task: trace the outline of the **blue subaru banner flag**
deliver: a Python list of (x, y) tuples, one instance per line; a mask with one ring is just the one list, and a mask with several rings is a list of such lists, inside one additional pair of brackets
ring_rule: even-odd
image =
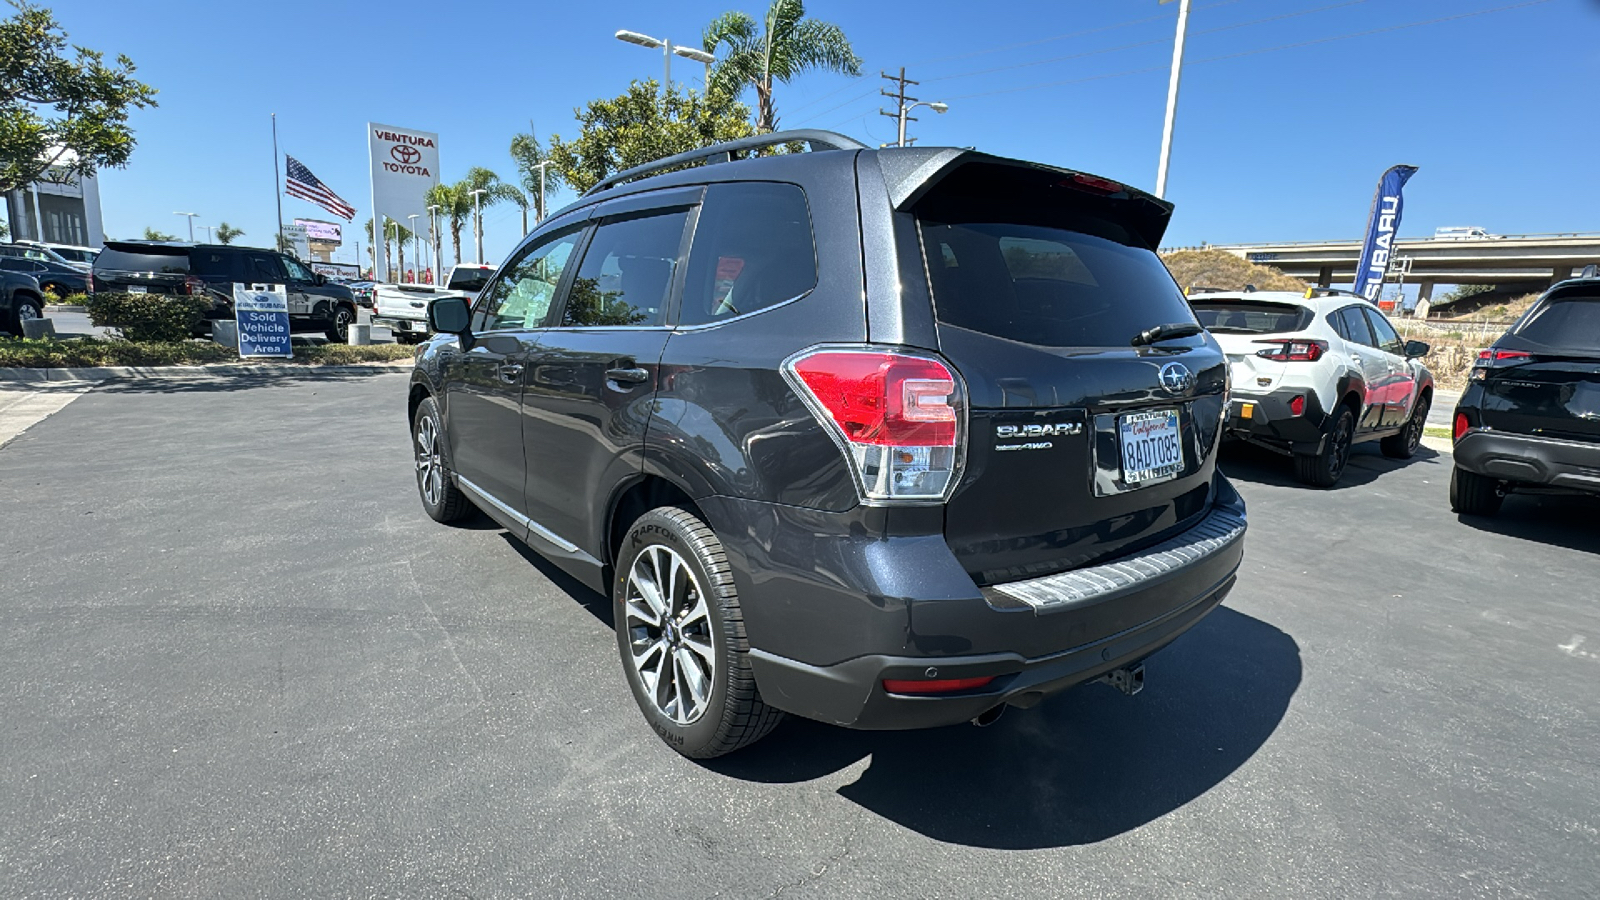
[(1401, 219), (1403, 204), (1402, 190), (1407, 181), (1417, 170), (1416, 166), (1397, 165), (1386, 171), (1380, 181), (1372, 203), (1362, 249), (1356, 272), (1353, 290), (1376, 303), (1385, 280)]

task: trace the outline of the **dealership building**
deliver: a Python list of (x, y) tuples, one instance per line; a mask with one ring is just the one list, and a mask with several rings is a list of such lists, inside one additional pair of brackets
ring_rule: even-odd
[(28, 186), (5, 194), (5, 214), (11, 240), (30, 240), (96, 248), (103, 246), (104, 236), (97, 178), (92, 174), (55, 181), (48, 177)]

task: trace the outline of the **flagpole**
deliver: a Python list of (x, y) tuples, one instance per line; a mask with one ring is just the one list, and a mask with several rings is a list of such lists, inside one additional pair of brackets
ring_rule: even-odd
[(278, 166), (279, 160), (279, 153), (276, 124), (276, 114), (272, 113), (274, 172), (274, 190), (277, 207), (278, 240), (277, 245), (272, 249), (281, 250), (283, 243), (283, 222), (281, 198), (282, 192), (280, 187), (281, 183)]

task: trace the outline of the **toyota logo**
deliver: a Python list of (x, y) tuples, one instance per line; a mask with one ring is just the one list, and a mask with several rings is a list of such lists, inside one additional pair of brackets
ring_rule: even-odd
[(1174, 362), (1163, 366), (1160, 371), (1160, 379), (1162, 387), (1169, 393), (1178, 394), (1186, 391), (1194, 387), (1196, 381), (1195, 377), (1185, 365)]
[(422, 153), (413, 147), (406, 145), (396, 145), (391, 148), (390, 153), (394, 160), (402, 164), (409, 165), (415, 165), (420, 159)]

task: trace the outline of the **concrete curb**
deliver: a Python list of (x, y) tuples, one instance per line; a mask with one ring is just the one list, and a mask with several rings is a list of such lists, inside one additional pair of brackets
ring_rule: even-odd
[(215, 377), (236, 376), (272, 377), (290, 375), (314, 376), (321, 375), (399, 373), (412, 371), (413, 364), (405, 362), (392, 363), (336, 365), (266, 364), (249, 365), (227, 364), (199, 366), (128, 367), (49, 368), (0, 368), (0, 383), (90, 383), (118, 379), (190, 380)]
[(53, 312), (71, 312), (80, 313), (87, 312), (87, 308), (82, 305), (47, 305), (44, 310), (47, 315)]

